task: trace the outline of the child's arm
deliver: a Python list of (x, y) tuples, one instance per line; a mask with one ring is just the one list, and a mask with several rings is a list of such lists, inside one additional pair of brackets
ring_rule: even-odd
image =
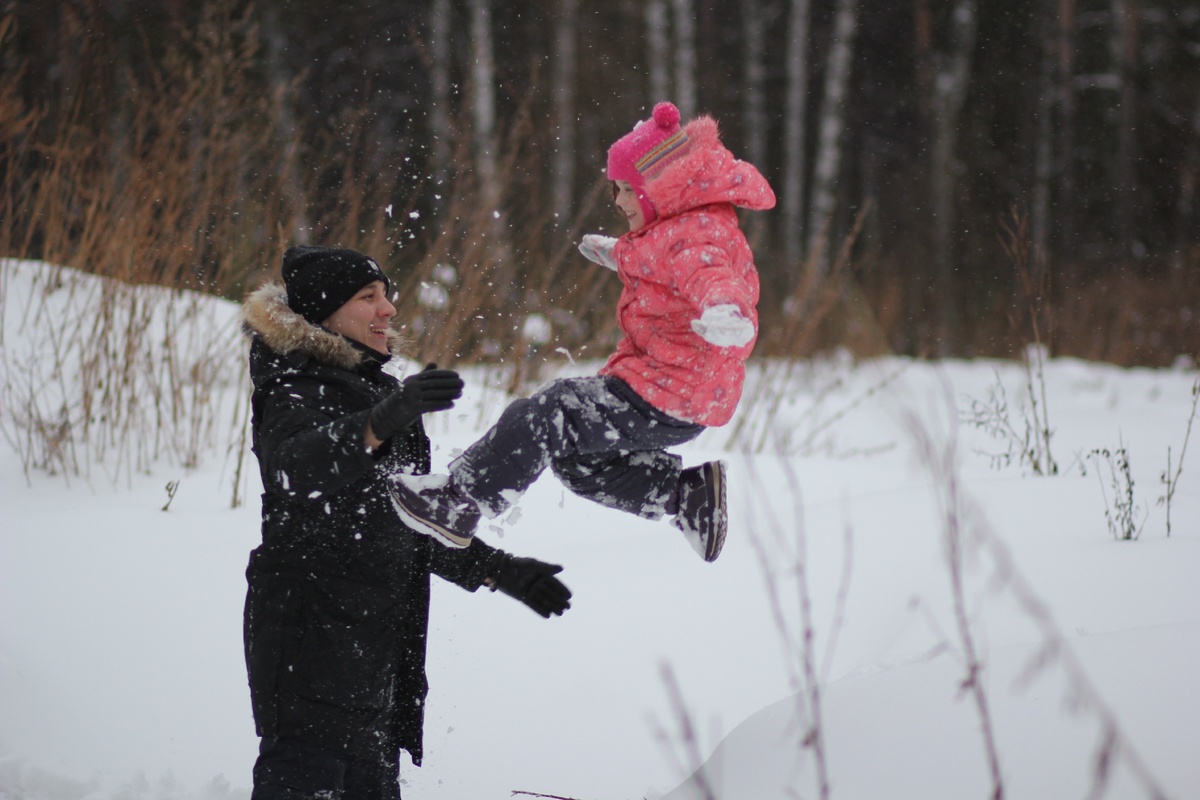
[(751, 342), (756, 332), (753, 322), (746, 315), (753, 308), (756, 291), (731, 268), (728, 256), (722, 249), (709, 244), (701, 244), (682, 251), (675, 256), (678, 271), (687, 276), (678, 287), (681, 295), (700, 312), (700, 316), (690, 322), (692, 330), (711, 344), (720, 347), (742, 347)]

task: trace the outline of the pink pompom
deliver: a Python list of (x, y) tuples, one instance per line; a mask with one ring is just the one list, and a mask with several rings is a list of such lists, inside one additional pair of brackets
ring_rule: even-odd
[(681, 118), (678, 108), (671, 102), (664, 101), (656, 104), (653, 110), (653, 118), (655, 122), (660, 128), (667, 129), (671, 129), (678, 125)]

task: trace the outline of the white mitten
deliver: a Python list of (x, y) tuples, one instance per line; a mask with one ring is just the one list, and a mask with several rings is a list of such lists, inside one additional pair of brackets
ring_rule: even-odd
[(607, 268), (616, 271), (617, 263), (613, 255), (614, 246), (616, 242), (616, 238), (595, 234), (588, 234), (583, 236), (578, 248), (583, 255), (590, 260)]
[(692, 330), (710, 343), (718, 347), (745, 346), (754, 336), (755, 332), (753, 324), (742, 315), (735, 304), (723, 304), (706, 308), (699, 319), (693, 320), (691, 324)]

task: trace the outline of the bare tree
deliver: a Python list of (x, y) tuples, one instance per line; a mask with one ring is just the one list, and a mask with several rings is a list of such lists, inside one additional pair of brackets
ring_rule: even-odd
[[(762, 169), (767, 164), (767, 141), (768, 121), (766, 111), (766, 72), (763, 55), (765, 50), (767, 22), (761, 0), (743, 0), (742, 10), (743, 75), (745, 87), (742, 110), (744, 137), (743, 146), (746, 160)], [(751, 215), (747, 220), (746, 229), (748, 238), (753, 245), (761, 235), (764, 223), (764, 215)]]
[(1076, 247), (1076, 172), (1074, 166), (1075, 140), (1075, 91), (1074, 80), (1076, 53), (1076, 0), (1058, 0), (1057, 59), (1058, 148), (1056, 172), (1058, 187), (1057, 219), (1060, 251), (1069, 258), (1074, 255)]
[(491, 0), (470, 0), (469, 4), (472, 53), (473, 63), (472, 67), (473, 151), (481, 203), (490, 213), (491, 224), (489, 234), (495, 243), (485, 251), (493, 262), (505, 261), (510, 250), (507, 244), (506, 230), (501, 206), (502, 192), (498, 171), (498, 144), (496, 130), (495, 71), (493, 47)]
[(787, 82), (784, 121), (784, 161), (782, 195), (782, 216), (784, 255), (788, 263), (797, 263), (801, 260), (804, 234), (803, 209), (805, 189), (805, 128), (807, 123), (809, 10), (809, 0), (791, 0), (790, 6), (787, 63)]
[(977, 21), (976, 0), (956, 0), (953, 10), (947, 46), (941, 54), (935, 51), (932, 89), (933, 139), (930, 165), (934, 232), (933, 247), (938, 288), (939, 327), (938, 344), (939, 355), (945, 356), (954, 351), (957, 323), (953, 278), (955, 263), (953, 242), (957, 223), (955, 204), (956, 175), (959, 170), (956, 155), (959, 119), (969, 82)]
[[(1053, 190), (1054, 132), (1054, 112), (1057, 105), (1055, 72), (1057, 59), (1055, 54), (1057, 27), (1054, 22), (1057, 0), (1041, 0), (1035, 20), (1040, 56), (1040, 61), (1036, 100), (1032, 105), (1034, 116), (1034, 178), (1031, 207), (1031, 233), (1033, 254), (1046, 253), (1049, 239), (1051, 194)], [(934, 249), (945, 247), (945, 243), (935, 238)], [(938, 169), (932, 165), (935, 176)]]
[[(450, 41), (452, 26), (451, 0), (432, 0), (430, 11), (429, 37), (431, 98), (431, 106), (429, 115), (430, 133), (432, 141), (431, 170), (436, 195), (446, 191), (450, 180), (452, 165), (451, 143), (454, 137), (451, 108), (451, 52)], [(437, 203), (434, 210), (440, 210), (444, 204)]]
[(693, 0), (672, 0), (674, 14), (676, 103), (684, 120), (690, 120), (695, 114), (697, 109), (695, 12)]
[(669, 70), (668, 15), (666, 0), (647, 0), (645, 7), (645, 15), (649, 84), (651, 104), (668, 98), (670, 90)]
[(491, 0), (470, 0), (470, 25), (472, 44), (472, 80), (473, 138), (475, 165), (483, 195), (491, 202), (498, 197), (497, 187), (496, 120)]
[[(858, 0), (837, 0), (834, 15), (833, 38), (829, 49), (819, 122), (817, 149), (814, 166), (812, 203), (808, 215), (808, 248), (811, 253), (818, 244), (822, 230), (832, 217), (837, 203), (837, 182), (840, 174), (842, 149), (841, 135), (845, 125), (845, 100), (849, 84), (855, 34), (857, 30)], [(828, 263), (823, 256), (822, 263)]]
[(552, 188), (553, 206), (556, 213), (563, 213), (570, 207), (574, 191), (574, 172), (576, 143), (575, 128), (575, 87), (577, 68), (576, 31), (578, 24), (578, 0), (561, 0), (555, 32), (556, 67), (554, 81), (554, 114), (557, 137), (553, 169), (553, 184)]
[(1134, 161), (1135, 157), (1136, 86), (1134, 80), (1137, 62), (1138, 28), (1138, 4), (1127, 0), (1111, 0), (1112, 23), (1110, 49), (1117, 85), (1118, 101), (1116, 125), (1117, 144), (1114, 156), (1113, 175), (1115, 189), (1114, 222), (1121, 254), (1127, 256), (1132, 252), (1134, 235), (1134, 198), (1136, 194)]
[[(1076, 0), (1042, 0), (1037, 20), (1041, 58), (1037, 100), (1035, 104), (1034, 183), (1031, 207), (1031, 231), (1033, 248), (1039, 259), (1049, 252), (1055, 229), (1063, 252), (1070, 256), (1075, 246), (1074, 206), (1075, 202), (1074, 138), (1075, 120)], [(1051, 214), (1051, 203), (1056, 211)]]
[(302, 181), (300, 177), (299, 148), (300, 135), (293, 105), (291, 86), (292, 81), (284, 61), (284, 56), (287, 46), (285, 30), (279, 21), (277, 8), (269, 5), (264, 10), (265, 62), (269, 85), (278, 99), (274, 107), (278, 118), (275, 128), (284, 139), (280, 142), (284, 156), (280, 162), (283, 173), (281, 180), (291, 198), (296, 200), (293, 230), (288, 231), (289, 243), (307, 244), (309, 227), (306, 205), (303, 201)]
[(1184, 158), (1180, 165), (1180, 183), (1178, 196), (1176, 202), (1176, 245), (1172, 260), (1172, 268), (1178, 273), (1182, 272), (1185, 261), (1186, 250), (1189, 242), (1189, 230), (1195, 230), (1193, 222), (1196, 205), (1197, 186), (1200, 181), (1200, 95), (1190, 119), (1190, 133)]

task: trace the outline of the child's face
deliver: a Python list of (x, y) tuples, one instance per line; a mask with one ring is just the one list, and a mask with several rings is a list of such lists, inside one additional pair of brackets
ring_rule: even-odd
[(640, 203), (632, 186), (628, 181), (616, 180), (614, 184), (614, 202), (619, 211), (626, 217), (631, 231), (637, 230), (645, 225), (645, 216)]

